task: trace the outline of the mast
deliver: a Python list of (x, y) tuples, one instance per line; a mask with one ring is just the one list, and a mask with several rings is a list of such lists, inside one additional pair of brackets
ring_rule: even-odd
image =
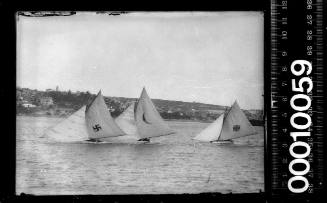
[[(228, 114), (229, 114), (229, 113), (231, 109), (232, 108), (228, 109), (226, 106), (225, 111), (222, 115), (224, 115), (224, 116), (223, 120), (222, 125), (224, 124)], [(221, 129), (219, 131), (217, 139), (213, 141), (219, 141), (220, 139), (219, 140), (222, 130), (222, 126)]]

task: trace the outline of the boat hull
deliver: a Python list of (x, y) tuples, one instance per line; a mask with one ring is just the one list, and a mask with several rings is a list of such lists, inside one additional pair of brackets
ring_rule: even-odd
[(90, 138), (92, 139), (85, 140), (85, 142), (92, 143), (99, 143), (104, 142), (102, 140), (98, 139), (94, 139)]
[(210, 143), (217, 144), (233, 144), (233, 141), (231, 140), (220, 140), (218, 141), (213, 141)]
[(150, 139), (148, 138), (144, 138), (137, 140), (138, 142), (143, 143), (149, 143), (150, 141)]

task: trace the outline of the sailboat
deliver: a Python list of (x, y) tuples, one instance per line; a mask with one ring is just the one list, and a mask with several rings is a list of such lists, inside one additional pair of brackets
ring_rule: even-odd
[(134, 116), (135, 102), (133, 102), (117, 117), (115, 119), (116, 124), (127, 134), (130, 135), (137, 135), (137, 130), (136, 123), (134, 119)]
[(137, 129), (137, 133), (140, 139), (137, 141), (141, 141), (150, 142), (149, 138), (167, 135), (175, 133), (165, 122), (160, 115), (156, 108), (152, 102), (145, 89), (144, 87), (141, 94), (141, 95), (139, 99), (135, 105), (134, 112), (134, 117)]
[(65, 119), (54, 126), (46, 130), (44, 134), (46, 137), (52, 140), (63, 142), (81, 141), (82, 140), (88, 139), (88, 133), (86, 128), (85, 117), (85, 112), (86, 106), (83, 106), (78, 110)]
[(85, 120), (87, 131), (88, 131), (89, 139), (88, 141), (99, 142), (103, 138), (107, 138), (120, 136), (125, 135), (125, 134), (115, 122), (110, 113), (108, 110), (103, 97), (100, 90), (99, 92), (92, 102), (87, 105), (85, 111)]
[(197, 135), (192, 139), (201, 141), (221, 144), (226, 143), (233, 143), (233, 139), (246, 136), (255, 134), (257, 133), (255, 129), (251, 124), (243, 112), (238, 104), (236, 100), (228, 112), (222, 114), (212, 123), (206, 128)]

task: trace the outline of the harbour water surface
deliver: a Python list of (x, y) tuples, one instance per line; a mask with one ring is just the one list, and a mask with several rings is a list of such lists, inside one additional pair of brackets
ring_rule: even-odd
[(16, 194), (24, 193), (40, 195), (93, 194), (139, 194), (188, 193), (214, 192), (229, 193), (248, 193), (264, 191), (264, 134), (263, 127), (256, 127), (258, 134), (236, 139), (234, 144), (218, 145), (191, 140), (196, 134), (206, 127), (210, 123), (171, 121), (167, 121), (170, 126), (178, 132), (176, 134), (154, 138), (147, 145), (134, 142), (128, 143), (104, 143), (96, 144), (79, 142), (54, 142), (43, 136), (44, 130), (58, 122), (59, 118), (17, 116), (16, 152)]

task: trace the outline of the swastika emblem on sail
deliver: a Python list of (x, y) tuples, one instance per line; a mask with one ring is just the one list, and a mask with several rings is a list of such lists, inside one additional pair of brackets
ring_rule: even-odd
[(99, 124), (95, 124), (97, 125), (93, 126), (93, 130), (96, 132), (97, 132), (101, 129), (102, 129), (100, 125)]
[(233, 125), (233, 131), (239, 131), (240, 129), (240, 125)]

